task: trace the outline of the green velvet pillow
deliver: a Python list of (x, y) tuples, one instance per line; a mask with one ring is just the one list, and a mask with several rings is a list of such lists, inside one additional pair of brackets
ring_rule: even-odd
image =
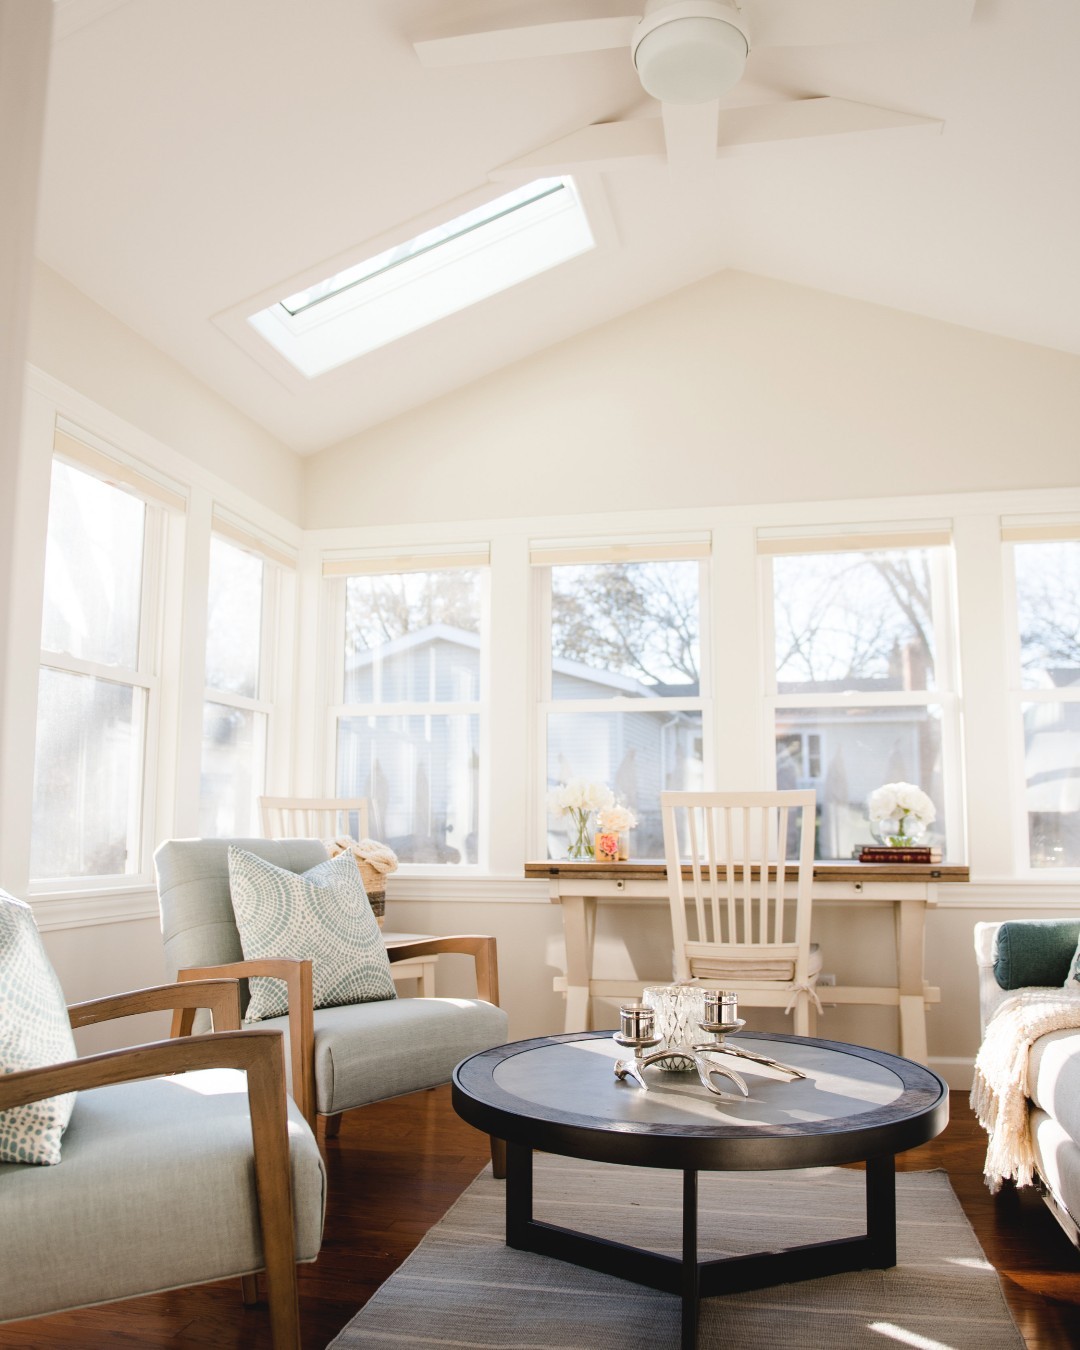
[(1002, 989), (1012, 990), (1030, 986), (1061, 986), (1066, 982), (1080, 938), (1080, 918), (1065, 919), (1010, 921), (1001, 925), (997, 937), (997, 953), (994, 968), (996, 981)]

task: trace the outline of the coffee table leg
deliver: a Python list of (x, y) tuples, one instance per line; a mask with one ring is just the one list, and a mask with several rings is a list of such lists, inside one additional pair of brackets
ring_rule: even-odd
[(686, 1169), (683, 1174), (683, 1235), (681, 1279), (682, 1291), (681, 1350), (695, 1350), (697, 1339), (697, 1329), (700, 1293), (699, 1286), (698, 1242), (698, 1172)]
[(886, 1269), (896, 1265), (896, 1227), (895, 1162), (893, 1154), (882, 1157), (869, 1159), (866, 1164), (866, 1190), (867, 1238), (872, 1254), (871, 1268)]
[(511, 1247), (528, 1250), (529, 1246), (526, 1237), (527, 1229), (533, 1218), (533, 1150), (530, 1146), (507, 1142), (506, 1207), (506, 1244)]

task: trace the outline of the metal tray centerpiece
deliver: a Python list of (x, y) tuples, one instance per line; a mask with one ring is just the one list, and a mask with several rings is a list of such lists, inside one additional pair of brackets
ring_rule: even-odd
[[(746, 1024), (738, 1015), (738, 993), (684, 984), (646, 987), (642, 998), (620, 1006), (620, 1028), (613, 1038), (618, 1045), (634, 1051), (633, 1057), (616, 1060), (613, 1073), (621, 1080), (631, 1079), (644, 1090), (649, 1090), (643, 1071), (653, 1065), (670, 1072), (696, 1072), (705, 1089), (722, 1098), (727, 1095), (713, 1080), (718, 1075), (730, 1080), (745, 1098), (750, 1092), (743, 1077), (733, 1069), (705, 1057), (720, 1054), (755, 1062), (785, 1074), (793, 1079), (807, 1076), (801, 1071), (726, 1040), (726, 1036), (740, 1031)], [(695, 1026), (706, 1039), (695, 1037)], [(647, 1054), (657, 1045), (660, 1049)]]

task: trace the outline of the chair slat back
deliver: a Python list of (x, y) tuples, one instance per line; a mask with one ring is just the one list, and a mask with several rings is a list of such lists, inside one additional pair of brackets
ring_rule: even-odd
[[(797, 971), (808, 963), (815, 812), (815, 793), (808, 791), (733, 793), (701, 792), (664, 792), (661, 797), (677, 979), (693, 978), (694, 957), (740, 956), (750, 949), (790, 956)], [(794, 882), (794, 905), (787, 902)]]
[(367, 798), (342, 799), (332, 798), (282, 798), (260, 797), (259, 802), (263, 833), (269, 839), (304, 838), (332, 839), (339, 835), (349, 835), (358, 840), (368, 837), (369, 827), (369, 804)]

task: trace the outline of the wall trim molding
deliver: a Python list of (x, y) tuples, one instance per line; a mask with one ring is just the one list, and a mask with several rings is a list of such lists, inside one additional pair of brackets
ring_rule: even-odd
[[(389, 901), (443, 905), (472, 903), (550, 905), (548, 881), (509, 875), (477, 877), (396, 876), (388, 882)], [(1027, 910), (1076, 911), (1080, 910), (1080, 888), (1074, 881), (1037, 882), (1004, 879), (940, 887), (935, 908), (1016, 913)], [(151, 887), (141, 887), (122, 892), (29, 897), (40, 930), (46, 931), (159, 918), (156, 890)], [(605, 898), (605, 906), (666, 908), (664, 899), (623, 901)], [(861, 904), (858, 898), (815, 901), (824, 906)]]
[(118, 893), (28, 897), (40, 932), (72, 929), (153, 919), (158, 920), (159, 910), (156, 890), (152, 887), (135, 889)]

